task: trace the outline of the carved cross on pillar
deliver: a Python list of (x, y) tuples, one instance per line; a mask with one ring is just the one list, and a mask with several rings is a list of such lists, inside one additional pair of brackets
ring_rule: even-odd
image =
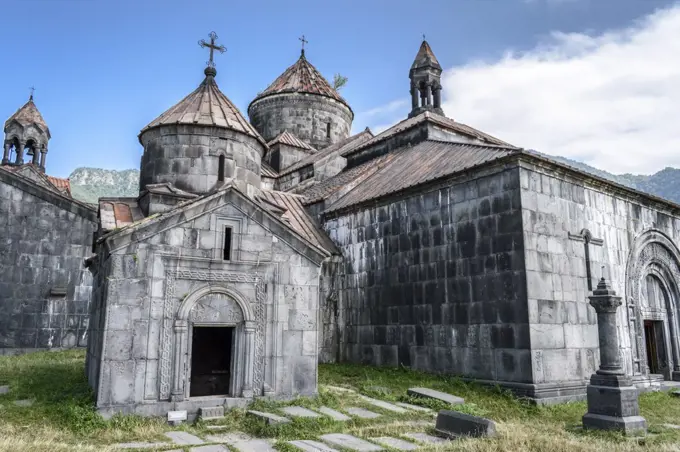
[(589, 292), (593, 290), (592, 285), (592, 275), (590, 253), (590, 249), (589, 245), (602, 246), (604, 243), (603, 239), (593, 237), (592, 233), (588, 229), (584, 229), (578, 234), (568, 233), (569, 239), (577, 241), (584, 242), (586, 269), (587, 286)]

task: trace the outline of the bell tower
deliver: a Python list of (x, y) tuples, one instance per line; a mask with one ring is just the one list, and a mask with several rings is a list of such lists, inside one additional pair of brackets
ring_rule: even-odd
[(412, 102), (412, 109), (408, 118), (416, 116), (423, 112), (430, 111), (441, 115), (445, 115), (441, 107), (441, 77), (442, 69), (438, 61), (428, 43), (423, 36), (423, 41), (412, 65), (410, 71), (409, 76), (411, 83), (410, 91)]
[(49, 130), (33, 99), (32, 92), (29, 101), (4, 123), (4, 135), (2, 165), (22, 165), (28, 162), (45, 172), (46, 155), (48, 150), (48, 142), (51, 137)]

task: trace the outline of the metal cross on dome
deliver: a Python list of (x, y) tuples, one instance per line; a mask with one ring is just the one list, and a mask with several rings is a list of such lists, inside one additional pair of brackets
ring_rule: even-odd
[(216, 50), (223, 54), (227, 50), (225, 46), (220, 45), (216, 45), (215, 42), (218, 38), (217, 34), (214, 31), (209, 34), (210, 41), (209, 43), (204, 40), (200, 40), (199, 43), (200, 46), (205, 48), (206, 47), (210, 49), (210, 53), (209, 60), (207, 63), (208, 67), (215, 67), (215, 62), (214, 64), (213, 58), (214, 50)]
[(305, 44), (309, 42), (305, 39), (304, 33), (300, 38), (298, 38), (301, 42), (302, 43), (302, 47), (301, 54), (304, 55), (305, 53)]
[(33, 86), (32, 86), (28, 89), (30, 89), (30, 99), (33, 99), (33, 96), (35, 91), (35, 87)]

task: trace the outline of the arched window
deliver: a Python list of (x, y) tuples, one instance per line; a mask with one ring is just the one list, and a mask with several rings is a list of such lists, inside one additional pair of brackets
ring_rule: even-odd
[(330, 139), (331, 137), (331, 122), (329, 122), (328, 121), (326, 130), (327, 134), (327, 138)]
[(220, 154), (219, 158), (218, 177), (218, 181), (224, 181), (225, 177), (225, 156)]

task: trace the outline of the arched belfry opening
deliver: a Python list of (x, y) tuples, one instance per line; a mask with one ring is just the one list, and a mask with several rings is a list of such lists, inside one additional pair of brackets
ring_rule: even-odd
[(430, 111), (437, 114), (444, 115), (441, 105), (441, 77), (442, 69), (427, 41), (423, 41), (410, 70), (409, 77), (411, 82), (410, 89), (412, 104), (412, 110), (408, 117), (413, 117), (418, 115), (425, 111)]
[(627, 301), (627, 319), (630, 335), (632, 375), (651, 380), (669, 380), (680, 381), (680, 252), (671, 239), (659, 230), (648, 230), (637, 238), (628, 262), (626, 287)]
[(3, 144), (3, 150), (2, 165), (21, 165), (29, 163), (44, 172), (46, 163), (46, 156), (48, 148), (48, 143), (51, 137), (47, 126), (36, 106), (31, 95), (30, 100), (5, 122), (4, 129), (5, 138)]

